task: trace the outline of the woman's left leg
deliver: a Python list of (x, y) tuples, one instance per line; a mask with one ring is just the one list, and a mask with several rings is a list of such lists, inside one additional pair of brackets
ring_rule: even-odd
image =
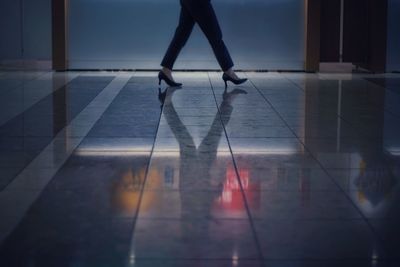
[(162, 61), (161, 66), (170, 70), (172, 70), (174, 64), (180, 52), (186, 43), (192, 32), (195, 22), (190, 14), (186, 8), (182, 6), (180, 16), (179, 24), (175, 32), (174, 36), (164, 57)]

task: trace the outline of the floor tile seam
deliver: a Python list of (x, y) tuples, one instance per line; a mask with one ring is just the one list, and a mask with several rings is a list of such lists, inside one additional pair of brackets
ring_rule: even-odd
[[(370, 78), (366, 77), (368, 78), (364, 77), (361, 77), (361, 80), (363, 80), (370, 84), (372, 84), (374, 86), (379, 87), (385, 90), (388, 90), (394, 93), (399, 94), (400, 94), (400, 92), (397, 91), (392, 89), (392, 88), (389, 84), (389, 87), (386, 87), (382, 85), (369, 80), (368, 79)], [(394, 79), (399, 79), (398, 77)], [(388, 79), (386, 78), (385, 78), (383, 79)]]
[[(130, 245), (130, 251), (132, 251), (132, 246), (134, 246), (134, 240), (137, 222), (139, 216), (141, 204), (143, 200), (144, 191), (148, 176), (150, 172), (150, 168), (152, 161), (153, 153), (155, 152), (155, 148), (157, 139), (157, 135), (159, 130), (161, 120), (164, 109), (164, 104), (162, 104), (162, 107), (159, 116), (159, 118), (156, 131), (154, 136), (152, 146), (146, 168), (143, 182), (141, 186), (140, 193), (137, 205), (136, 206), (135, 218), (132, 225), (131, 230), (132, 235)], [(165, 90), (168, 90), (168, 86), (167, 89)]]
[[(341, 119), (353, 130), (361, 137), (366, 137), (365, 135), (359, 132), (360, 131), (356, 129), (358, 128), (355, 128), (353, 124), (348, 121), (344, 118), (343, 117), (342, 115), (338, 114), (336, 115)], [(400, 116), (397, 115), (391, 112), (386, 109), (385, 110), (385, 111), (390, 113), (391, 114), (397, 116), (395, 117), (400, 117)], [(304, 89), (300, 87), (299, 88), (304, 91)], [(385, 89), (387, 88), (383, 87), (381, 87)], [(378, 106), (376, 105), (375, 105), (373, 106)], [(361, 79), (364, 79), (365, 80), (364, 78)], [(370, 81), (368, 81), (366, 80), (368, 82)]]
[[(323, 165), (317, 160), (313, 154), (305, 145), (299, 137), (292, 129), (289, 125), (283, 118), (280, 114), (281, 113), (277, 112), (278, 114), (281, 118), (286, 124), (296, 137), (297, 140), (307, 149), (308, 153), (318, 164), (321, 168), (330, 178), (334, 180), (326, 170), (325, 169)], [(315, 138), (318, 139), (333, 139), (331, 138)], [(266, 98), (262, 95), (267, 102), (269, 102)], [(351, 125), (351, 124), (347, 122), (344, 120), (347, 124)], [(257, 90), (257, 88), (253, 83), (253, 85)], [(340, 186), (338, 185), (336, 186), (339, 186), (339, 189), (341, 189)], [(302, 90), (303, 90), (300, 86), (299, 88)], [(273, 107), (272, 103), (271, 106)], [(338, 116), (340, 117), (339, 114)], [(334, 182), (336, 181), (332, 181)], [(341, 191), (343, 190), (339, 190)]]
[[(165, 154), (172, 153), (177, 154), (175, 153), (180, 153), (180, 148), (178, 147), (173, 149), (169, 149), (161, 148), (163, 149), (157, 148), (155, 148), (154, 151), (155, 153), (153, 154), (162, 155), (163, 153)], [(224, 149), (220, 149), (220, 147), (217, 152), (218, 153), (223, 153), (230, 152), (229, 148)], [(210, 152), (211, 151), (206, 151), (201, 153), (206, 154)], [(162, 138), (165, 139), (174, 139), (172, 138)]]
[[(94, 102), (98, 96), (102, 97), (101, 96), (101, 95), (107, 88), (116, 78), (121, 77), (116, 75), (113, 80), (110, 81), (102, 90), (97, 93), (94, 97), (79, 113), (74, 116), (73, 120), (65, 123), (64, 127), (57, 133), (60, 133), (66, 130), (67, 128), (76, 126), (73, 123), (76, 118), (88, 107), (91, 108), (90, 104)], [(113, 102), (111, 101), (109, 102), (107, 106), (98, 107), (104, 111), (100, 115), (97, 120), (90, 124), (85, 125), (80, 128), (86, 127), (90, 127), (89, 131), (87, 131), (86, 135), (77, 134), (69, 135), (72, 139), (79, 139), (83, 137), (84, 138), (90, 131), (90, 130), (96, 123), (101, 117), (104, 113), (109, 105)], [(42, 136), (36, 135), (31, 135), (27, 136), (5, 136), (8, 137), (16, 137), (20, 138), (24, 137), (29, 138), (52, 138), (52, 140), (54, 140), (58, 137), (54, 137), (54, 135), (40, 135)], [(71, 80), (64, 85), (60, 87), (56, 90), (54, 92), (66, 86), (76, 78), (78, 78), (79, 77), (75, 77), (75, 78)], [(121, 91), (122, 89), (123, 85), (122, 87), (121, 85)]]
[[(219, 262), (223, 263), (228, 262), (232, 263), (235, 262), (233, 266), (236, 266), (236, 264), (251, 263), (260, 263), (264, 264), (273, 263), (286, 263), (290, 262), (301, 263), (324, 263), (328, 262), (343, 263), (371, 263), (375, 264), (384, 263), (396, 263), (399, 258), (395, 257), (386, 257), (382, 259), (376, 260), (371, 260), (371, 257), (366, 256), (364, 257), (316, 257), (312, 258), (308, 257), (292, 257), (288, 258), (282, 257), (266, 257), (263, 261), (258, 258), (249, 256), (240, 256), (240, 259), (236, 260), (232, 260), (232, 257), (213, 257), (207, 256), (201, 257), (187, 257), (183, 256), (179, 257), (151, 256), (135, 256), (135, 261), (145, 262), (149, 263), (162, 261), (173, 262), (201, 262), (214, 263)], [(107, 256), (99, 258), (107, 260)]]
[(260, 192), (273, 193), (277, 194), (278, 193), (283, 194), (288, 193), (286, 194), (304, 193), (319, 194), (326, 193), (330, 194), (331, 193), (336, 193), (340, 192), (339, 190), (329, 189), (323, 190), (325, 189), (311, 189), (302, 191), (296, 190), (280, 190), (262, 189), (248, 189), (244, 191), (246, 192)]
[[(39, 155), (38, 153), (35, 158), (31, 159), (29, 162), (25, 162), (25, 159), (23, 165), (17, 167), (22, 167), (23, 168), (19, 168), (19, 170), (9, 182), (4, 186), (2, 190), (0, 190), (0, 194), (7, 190), (7, 189), (14, 181), (15, 180), (27, 170), (34, 169), (30, 167), (35, 161), (35, 160), (39, 158), (39, 156), (49, 154), (54, 154), (50, 151), (47, 151), (48, 147), (51, 150), (49, 147), (53, 143), (55, 139), (59, 138), (61, 137), (56, 137), (61, 134), (64, 128), (57, 134), (57, 136), (52, 138), (48, 145), (41, 150), (33, 150), (34, 151), (39, 151)], [(44, 169), (51, 169), (50, 165), (45, 167), (41, 167)], [(71, 155), (74, 152), (72, 151), (68, 153)], [(65, 157), (65, 154), (61, 155)], [(79, 138), (73, 138), (76, 139), (81, 139)], [(23, 150), (24, 152), (27, 150)], [(54, 178), (55, 174), (53, 174)], [(66, 162), (65, 160), (64, 163)]]
[[(341, 191), (335, 190), (330, 190), (328, 189), (324, 190), (312, 189), (303, 191), (295, 190), (283, 190), (261, 189), (248, 189), (244, 191), (247, 192), (260, 192), (281, 193), (286, 193), (290, 194), (297, 193), (301, 193), (305, 192), (310, 193), (336, 193)], [(161, 189), (145, 188), (144, 191), (147, 192), (156, 192), (175, 193), (182, 192), (203, 193), (210, 193), (219, 192), (222, 190), (210, 188), (208, 189), (187, 189), (183, 188), (175, 189)], [(241, 192), (240, 188), (235, 190), (230, 190), (233, 192)]]
[(27, 83), (31, 83), (32, 82), (40, 79), (44, 76), (48, 74), (53, 73), (52, 71), (46, 71), (38, 75), (35, 75), (34, 78), (29, 78), (31, 79), (25, 80), (21, 83), (23, 84), (20, 84), (11, 88), (8, 88), (10, 89), (6, 91), (9, 91), (18, 89), (22, 87), (25, 87)]
[[(22, 173), (27, 169), (34, 160), (39, 157), (39, 155), (48, 153), (51, 154), (51, 152), (46, 152), (45, 150), (49, 148), (57, 140), (63, 139), (65, 137), (58, 137), (58, 135), (63, 134), (63, 131), (70, 126), (77, 117), (102, 93), (118, 76), (115, 76), (113, 80), (112, 80), (93, 98), (91, 102), (90, 102), (82, 109), (80, 113), (76, 114), (76, 116), (58, 132), (57, 136), (28, 136), (28, 138), (36, 137), (40, 138), (41, 137), (48, 138), (46, 137), (51, 137), (51, 141), (50, 142), (44, 149), (40, 150), (39, 149), (40, 153), (26, 165), (24, 165), (25, 167), (21, 169), (7, 185), (0, 192), (1, 192), (5, 191), (10, 184)], [(84, 138), (84, 136), (73, 136), (72, 139), (80, 139), (80, 140), (73, 150), (68, 154), (72, 155), (74, 151), (82, 142)], [(56, 91), (68, 85), (73, 80), (79, 76), (79, 75), (67, 83), (56, 90)], [(96, 121), (101, 117), (101, 113), (98, 118), (95, 122), (92, 123), (92, 127), (91, 128), (95, 125)], [(63, 167), (61, 165), (60, 167), (57, 171), (53, 176), (54, 177), (58, 171)], [(106, 109), (106, 106), (103, 110), (103, 113)], [(121, 85), (120, 90), (122, 90), (123, 86), (122, 87)], [(86, 132), (89, 133), (90, 129)], [(65, 159), (64, 163), (67, 161)]]
[[(186, 189), (174, 189), (168, 190), (164, 189), (160, 189), (144, 188), (143, 193), (153, 193), (158, 192), (156, 193), (174, 194), (182, 192), (188, 193), (199, 194), (209, 194), (219, 192), (221, 191), (217, 189), (200, 189), (196, 190)], [(52, 189), (57, 192), (78, 192), (83, 191), (91, 193), (97, 192), (97, 190), (103, 188), (100, 186), (94, 186), (86, 185), (82, 187), (82, 185), (76, 186), (77, 187), (64, 185), (66, 187), (60, 188), (55, 185)], [(31, 192), (29, 191), (37, 192), (41, 190), (33, 187), (29, 187), (18, 189), (9, 190), (11, 192)], [(132, 190), (136, 193), (142, 189)], [(234, 190), (231, 192), (240, 192), (239, 188), (238, 190)], [(76, 169), (75, 167), (70, 167), (69, 170)], [(267, 192), (277, 192), (275, 191), (264, 191)], [(88, 192), (88, 188), (93, 189)], [(80, 189), (84, 187), (86, 189)], [(287, 193), (293, 193), (288, 191)], [(332, 191), (333, 194), (336, 191)], [(257, 192), (255, 191), (249, 191), (252, 192)], [(321, 191), (321, 193), (323, 192), (325, 191)], [(318, 193), (319, 191), (315, 192)]]
[(292, 137), (233, 137), (228, 134), (231, 138), (232, 139), (297, 139), (297, 137), (296, 136)]
[[(320, 222), (329, 223), (339, 224), (346, 223), (361, 223), (368, 227), (365, 222), (361, 217), (359, 218), (293, 218), (282, 216), (282, 218), (253, 217), (254, 225), (265, 224), (277, 224), (281, 225), (286, 223), (290, 224), (297, 223), (295, 224), (302, 223), (322, 223)], [(184, 218), (177, 216), (154, 216), (150, 215), (142, 216), (132, 216), (132, 218), (137, 218), (137, 220), (156, 221), (162, 221), (166, 220), (177, 221), (186, 221), (190, 222), (194, 221), (198, 222), (199, 220), (206, 221), (229, 221), (246, 222), (250, 223), (249, 219), (247, 218), (236, 216), (238, 217), (219, 216), (191, 216), (191, 218)], [(130, 218), (129, 216), (121, 218)]]
[(361, 216), (356, 218), (349, 218), (351, 217), (345, 218), (305, 218), (297, 217), (299, 218), (286, 216), (286, 217), (282, 216), (281, 218), (273, 217), (275, 218), (259, 217), (255, 217), (254, 221), (257, 223), (263, 222), (272, 223), (291, 223), (295, 222), (297, 223), (301, 222), (310, 223), (329, 222), (334, 223), (341, 223), (345, 222), (348, 223), (355, 222), (359, 222), (364, 224), (368, 227), (364, 220)]
[[(213, 124), (212, 123), (208, 124), (198, 124), (184, 123), (184, 124), (187, 128), (190, 127), (192, 128), (197, 127), (211, 127)], [(166, 121), (165, 123), (161, 123), (160, 126), (167, 127), (167, 130), (169, 125)]]
[(392, 88), (394, 87), (387, 87), (389, 88), (385, 88), (385, 89), (390, 91), (391, 93), (395, 93), (396, 95), (400, 95), (400, 91), (397, 91), (399, 90)]
[[(55, 168), (55, 172), (49, 176), (49, 180), (44, 187), (40, 190), (35, 190), (31, 192), (36, 194), (36, 198), (34, 195), (32, 202), (25, 207), (25, 213), (20, 215), (15, 218), (17, 224), (22, 219), (24, 214), (31, 208), (35, 201), (40, 195), (40, 194), (45, 188), (49, 183), (57, 174), (62, 168), (76, 149), (82, 142), (84, 139), (84, 137), (75, 139), (80, 140), (74, 145), (73, 149), (64, 155), (64, 160)], [(38, 155), (27, 165), (19, 172), (15, 176), (0, 193), (0, 195), (7, 192), (7, 188), (14, 183), (16, 179), (22, 175), (26, 170), (33, 169), (29, 166), (36, 163), (34, 162), (43, 154), (48, 153), (47, 149), (52, 149), (51, 147), (53, 144), (54, 140), (58, 139), (62, 139), (64, 137), (59, 137), (57, 136), (63, 134), (63, 131), (67, 126), (61, 130), (43, 150), (40, 151), (42, 152)], [(96, 96), (90, 103), (83, 108), (81, 112), (74, 117), (74, 121), (86, 108), (86, 107), (90, 105), (100, 94), (102, 92), (107, 89), (107, 87), (111, 85), (114, 80), (121, 76), (116, 75)], [(122, 85), (118, 86), (120, 92), (125, 85), (125, 82)], [(1, 236), (0, 243), (3, 241), (1, 240), (7, 236)], [(100, 115), (97, 119), (101, 118), (101, 113)], [(11, 231), (16, 227), (12, 227)], [(103, 111), (103, 113), (106, 109), (106, 106)], [(74, 122), (72, 120), (70, 123)], [(96, 123), (94, 121), (93, 125)], [(6, 233), (7, 235), (10, 233)]]
[[(342, 115), (341, 115), (336, 112), (335, 112), (337, 116), (345, 122), (352, 130), (356, 132), (359, 137), (364, 137), (364, 134), (360, 133), (354, 125), (345, 119), (344, 119)], [(287, 79), (291, 82), (298, 88), (302, 91), (305, 92), (305, 90), (300, 86), (295, 83), (289, 79)], [(283, 119), (282, 116), (281, 118)], [(324, 79), (323, 77), (322, 79)], [(363, 77), (362, 79), (364, 79)]]
[[(165, 257), (161, 256), (151, 257), (150, 256), (146, 257), (140, 257), (142, 256), (135, 257), (135, 261), (157, 262), (160, 261), (181, 262), (190, 262), (194, 261), (198, 263), (198, 261), (211, 263), (216, 262), (224, 262), (222, 263), (228, 262), (232, 263), (235, 262), (235, 264), (231, 266), (236, 266), (238, 262), (239, 264), (243, 261), (244, 262), (252, 262), (259, 263), (263, 262), (258, 258), (254, 257), (244, 257), (240, 256), (240, 259), (236, 260), (232, 260), (232, 256), (222, 257), (211, 257), (206, 255), (203, 257), (187, 257), (183, 256), (179, 257)], [(196, 266), (198, 265), (193, 265)]]
[[(112, 100), (110, 100), (107, 106), (101, 107), (102, 111), (101, 113), (96, 116), (98, 118), (91, 121), (93, 122), (87, 125), (92, 127), (86, 130), (86, 135), (72, 136), (70, 138), (79, 140), (76, 145), (75, 148), (71, 151), (70, 155), (74, 154), (75, 151), (81, 146), (83, 142), (88, 136), (88, 134), (93, 128), (107, 110), (107, 108), (111, 105), (114, 100), (126, 86), (129, 80), (129, 79), (126, 81), (118, 81), (118, 84), (121, 83), (118, 87), (118, 92), (113, 92), (112, 94), (114, 95)], [(121, 78), (125, 76), (129, 76), (131, 79), (133, 76), (133, 74), (129, 75), (120, 75), (117, 73), (114, 75), (110, 77), (114, 77), (96, 96), (96, 97), (81, 110), (81, 112), (76, 115), (74, 119), (70, 121), (70, 123), (63, 128), (59, 133), (60, 133), (68, 127), (73, 124), (74, 120), (88, 108), (92, 102), (94, 102), (98, 96), (100, 96), (114, 81), (117, 83), (116, 79)], [(66, 161), (64, 163), (56, 172), (53, 176), (54, 177), (62, 168), (67, 161), (69, 157), (68, 157)], [(52, 139), (52, 142), (57, 139), (63, 139), (63, 137), (58, 138), (56, 137)], [(145, 152), (149, 152), (148, 150), (146, 151), (142, 151)], [(143, 152), (141, 151), (134, 151), (137, 152)], [(99, 152), (97, 149), (95, 152)]]
[[(50, 89), (52, 88), (47, 88), (39, 87), (37, 88), (29, 88), (31, 92), (39, 92), (43, 94), (41, 95), (34, 95), (34, 100), (41, 99), (47, 95), (53, 92), (54, 91)], [(19, 93), (18, 95), (12, 94), (14, 93), (13, 90), (22, 90), (22, 88), (15, 88), (13, 89), (9, 89), (1, 93), (0, 92), (0, 97), (4, 97), (6, 98), (11, 96), (12, 97), (16, 97), (16, 96), (21, 98), (26, 99), (27, 95), (24, 94), (27, 92)], [(25, 101), (22, 105), (26, 105)], [(26, 90), (27, 88), (23, 89)]]
[[(313, 257), (315, 258), (307, 257), (292, 257), (288, 258), (276, 257), (277, 258), (270, 257), (266, 258), (266, 261), (279, 262), (298, 262), (317, 263), (334, 262), (340, 263), (338, 262), (345, 263), (372, 263), (374, 267), (376, 263), (388, 263), (392, 262), (390, 257), (385, 257), (381, 259), (373, 260), (372, 260), (370, 256), (360, 257), (335, 257), (329, 256), (331, 257)], [(372, 266), (370, 265), (365, 265), (368, 266)], [(325, 265), (320, 265), (323, 266)], [(336, 265), (339, 266), (341, 265)]]
[[(127, 223), (132, 222), (135, 217), (128, 217), (130, 216), (122, 217), (110, 217), (108, 218), (104, 216), (94, 216), (89, 219), (85, 219), (79, 218), (79, 222), (88, 223), (92, 225), (108, 223), (118, 223), (125, 222)], [(51, 221), (54, 222), (65, 222), (65, 217), (66, 219), (65, 213), (63, 217), (63, 215), (56, 216), (52, 213), (48, 213), (45, 215), (51, 215)], [(29, 214), (29, 216), (34, 217), (40, 216), (44, 214), (42, 214), (35, 212), (33, 212)], [(14, 218), (12, 217), (10, 216), (10, 218)]]
[[(351, 204), (353, 207), (358, 213), (367, 225), (375, 240), (379, 241), (379, 245), (383, 250), (386, 255), (389, 255), (389, 250), (386, 246), (384, 241), (373, 226), (368, 220), (368, 219), (362, 212), (359, 207), (358, 207), (347, 193), (340, 185), (330, 174), (325, 168), (323, 165), (305, 145), (301, 139), (297, 136), (295, 132), (293, 132), (297, 139), (302, 145), (310, 154), (325, 173), (331, 180), (337, 188)], [(263, 95), (262, 96), (265, 100), (265, 101), (269, 102)], [(256, 86), (250, 81), (257, 90), (258, 90)], [(278, 114), (283, 120), (282, 115), (281, 117), (279, 113)], [(269, 104), (273, 107), (270, 103)]]
[(214, 223), (221, 222), (226, 222), (245, 223), (249, 223), (249, 222), (248, 218), (241, 217), (239, 216), (235, 217), (223, 216), (203, 216), (199, 215), (193, 216), (189, 213), (187, 215), (183, 215), (183, 216), (187, 216), (191, 218), (184, 218), (183, 219), (181, 215), (173, 216), (160, 216), (144, 215), (140, 215), (140, 214), (136, 217), (136, 220), (146, 221), (150, 222), (151, 221), (155, 221), (159, 222), (166, 221), (171, 221), (192, 222), (216, 222)]
[[(187, 189), (183, 188), (171, 189), (154, 189), (144, 187), (144, 192), (154, 192), (173, 193), (185, 192), (202, 193), (213, 193), (222, 191), (220, 189), (212, 188), (211, 187), (208, 189)], [(241, 192), (240, 188), (235, 190), (232, 190), (232, 192)]]
[[(359, 138), (363, 138), (372, 139), (373, 137), (368, 136), (368, 134), (364, 131), (362, 131), (358, 128), (352, 123), (341, 115), (338, 114), (339, 118), (349, 125), (351, 128), (352, 129), (359, 135)], [(400, 119), (400, 116), (399, 117)]]
[[(22, 109), (18, 110), (19, 111), (15, 114), (10, 118), (9, 118), (0, 124), (0, 126), (4, 125), (11, 120), (16, 117), (22, 114), (45, 98), (53, 94), (59, 90), (60, 89), (66, 86), (78, 77), (79, 75), (75, 76), (73, 77), (75, 78), (70, 79), (64, 84), (60, 86), (56, 89), (49, 92), (38, 98), (33, 102), (29, 105), (25, 106), (25, 103)], [(15, 90), (15, 87), (14, 89), (11, 90)], [(44, 73), (43, 77), (45, 75)], [(31, 82), (33, 81), (32, 79)]]
[(400, 119), (400, 113), (396, 113), (391, 110), (387, 108), (384, 108), (384, 111), (390, 114), (396, 118), (396, 119)]
[(325, 169), (328, 171), (341, 171), (348, 170), (346, 171), (357, 170), (361, 170), (362, 168), (363, 167), (353, 168), (346, 168), (334, 167), (330, 167)]
[(207, 222), (220, 222), (218, 221), (225, 222), (223, 221), (230, 222), (234, 222), (249, 223), (249, 222), (248, 218), (232, 217), (225, 217), (205, 216), (199, 216), (190, 218), (172, 217), (145, 217), (139, 216), (138, 215), (137, 220), (144, 221), (169, 221), (176, 222), (174, 221), (191, 222), (198, 222), (202, 223)]
[[(272, 263), (272, 262), (276, 263), (299, 262), (305, 262), (316, 263), (321, 262), (323, 263), (327, 261), (344, 262), (342, 263), (353, 262), (357, 263), (360, 262), (364, 263), (366, 262), (370, 263), (372, 258), (311, 258), (274, 258), (268, 257), (263, 261)], [(150, 262), (157, 262), (163, 260), (181, 262), (199, 261), (206, 262), (214, 262), (223, 261), (223, 262), (227, 261), (232, 262), (232, 258), (186, 258), (173, 258), (155, 257), (157, 258), (151, 257), (136, 257), (135, 260)], [(260, 261), (259, 259), (251, 258), (241, 258), (234, 262), (238, 262), (240, 266), (240, 262), (250, 262), (259, 263)], [(382, 263), (386, 262), (388, 263), (393, 262), (390, 258), (385, 260), (376, 260), (372, 262)]]
[(150, 149), (146, 149), (140, 150), (142, 149), (127, 150), (123, 149), (113, 150), (111, 151), (107, 149), (85, 149), (85, 152), (93, 153), (100, 152), (120, 153), (136, 153), (134, 152), (141, 153), (149, 153), (151, 152)]
[[(232, 257), (226, 258), (189, 258), (185, 259), (181, 258), (163, 258), (143, 257), (138, 257), (134, 259), (137, 260), (150, 262), (155, 261), (159, 261), (165, 259), (168, 261), (173, 261), (188, 262), (195, 261), (210, 262), (214, 262), (223, 261), (223, 262), (227, 261), (232, 262)], [(261, 260), (257, 259), (252, 259), (254, 258), (244, 259), (241, 258), (236, 261), (238, 262), (245, 261), (249, 261), (258, 262)]]
[[(371, 137), (369, 136), (358, 128), (352, 123), (346, 119), (341, 115), (337, 114), (338, 117), (352, 129), (356, 134), (357, 132), (358, 138), (354, 137), (348, 137), (344, 136), (344, 138), (351, 139), (360, 139), (360, 138), (364, 139), (364, 138), (368, 140), (373, 139), (375, 139), (375, 137)], [(387, 112), (386, 110), (385, 112)], [(399, 117), (400, 119), (400, 116)]]
[[(246, 208), (246, 212), (250, 223), (251, 231), (252, 229), (253, 240), (255, 243), (259, 259), (262, 261), (264, 256), (262, 251), (262, 247), (257, 233), (249, 206), (248, 202), (247, 197), (244, 192), (242, 183), (240, 179), (238, 168), (234, 157), (233, 152), (227, 132), (225, 125), (224, 125), (220, 109), (215, 93), (213, 83), (210, 76), (208, 72), (207, 73), (207, 74), (212, 92), (213, 92), (215, 104), (217, 108), (219, 116), (220, 122), (222, 125), (229, 150), (232, 162), (235, 170), (236, 178), (239, 184), (243, 200), (244, 200), (244, 204)], [(227, 90), (227, 88), (224, 89)]]
[[(335, 112), (335, 116), (336, 116), (343, 121), (342, 122), (346, 124), (353, 132), (354, 130), (354, 134), (357, 134), (353, 137), (352, 135), (345, 134), (345, 139), (346, 137), (349, 138), (349, 137), (356, 138), (363, 138), (368, 137), (360, 133), (360, 131), (351, 123), (343, 118), (342, 116)], [(274, 111), (279, 114), (281, 118), (286, 124), (286, 125), (292, 132), (296, 132), (296, 128), (300, 127), (297, 125), (293, 125), (286, 122), (285, 117), (286, 116), (281, 115), (281, 113), (277, 110)], [(271, 105), (273, 105), (272, 102)], [(302, 126), (301, 124), (300, 126)]]

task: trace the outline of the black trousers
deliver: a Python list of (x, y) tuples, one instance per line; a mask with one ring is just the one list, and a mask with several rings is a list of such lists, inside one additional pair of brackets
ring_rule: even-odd
[(175, 62), (181, 50), (184, 46), (189, 38), (195, 24), (197, 23), (209, 41), (219, 64), (223, 71), (225, 71), (233, 67), (233, 62), (229, 53), (222, 39), (222, 34), (216, 15), (212, 6), (210, 0), (180, 0), (181, 6), (180, 20), (174, 36), (161, 64), (161, 66), (172, 69)]

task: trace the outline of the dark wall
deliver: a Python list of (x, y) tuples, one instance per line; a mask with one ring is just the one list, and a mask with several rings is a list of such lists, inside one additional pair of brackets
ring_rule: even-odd
[(21, 11), (21, 6), (19, 1), (15, 0), (0, 0), (0, 58), (1, 59), (19, 58), (22, 56), (21, 19), (20, 13)]
[(400, 0), (389, 0), (388, 7), (388, 33), (387, 54), (387, 71), (400, 71)]
[(369, 0), (345, 0), (344, 3), (344, 20), (343, 43), (343, 62), (350, 62), (358, 64), (363, 64), (368, 61), (369, 37), (368, 28), (369, 30), (369, 23), (368, 21), (369, 17), (368, 12), (369, 6)]
[(320, 62), (339, 62), (340, 50), (340, 0), (322, 0), (321, 3), (321, 55)]
[[(386, 65), (387, 27), (388, 0), (344, 0), (343, 28), (343, 62), (348, 62), (377, 72), (381, 72), (385, 71)], [(341, 0), (321, 0), (321, 62), (340, 62), (340, 32)]]
[(0, 60), (14, 60), (18, 59), (35, 60), (51, 60), (51, 0), (0, 0)]

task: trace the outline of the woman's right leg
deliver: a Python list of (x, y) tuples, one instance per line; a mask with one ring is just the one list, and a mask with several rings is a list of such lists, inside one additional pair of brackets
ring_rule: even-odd
[(193, 29), (195, 22), (190, 13), (186, 9), (186, 8), (182, 6), (181, 9), (179, 24), (177, 28), (174, 36), (164, 57), (162, 61), (161, 66), (167, 69), (172, 70), (174, 64), (180, 52), (186, 43)]
[(233, 65), (234, 65), (228, 50), (222, 38), (222, 34), (217, 17), (213, 8), (209, 0), (183, 0), (183, 6), (188, 10), (195, 21), (199, 26), (207, 38), (213, 50), (219, 64), (223, 71), (226, 72), (232, 69)]

